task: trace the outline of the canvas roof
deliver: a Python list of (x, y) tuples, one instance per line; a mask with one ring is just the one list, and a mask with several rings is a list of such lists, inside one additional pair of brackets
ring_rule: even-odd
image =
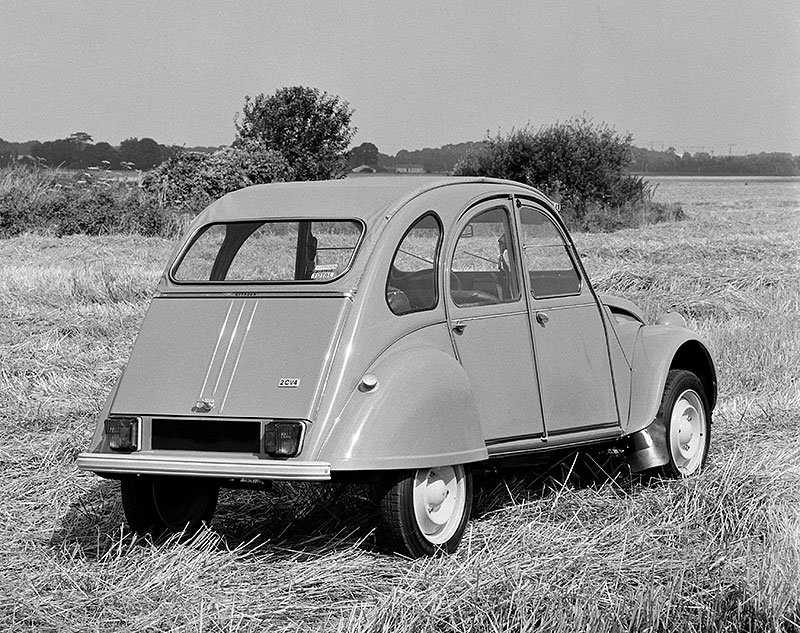
[[(227, 194), (212, 204), (198, 216), (195, 224), (274, 218), (359, 218), (369, 224), (382, 215), (424, 191), (458, 183), (496, 183), (502, 181), (474, 177), (376, 176), (327, 181), (276, 183), (252, 186)], [(519, 187), (528, 188), (515, 182)]]

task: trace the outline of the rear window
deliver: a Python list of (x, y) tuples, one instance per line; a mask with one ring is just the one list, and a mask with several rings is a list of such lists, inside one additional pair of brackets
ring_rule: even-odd
[(296, 220), (219, 223), (209, 225), (201, 230), (172, 271), (173, 280), (180, 283), (224, 282), (229, 283), (275, 283), (300, 282), (323, 283), (334, 280), (344, 274), (350, 266), (363, 232), (363, 225), (355, 221), (334, 221)]

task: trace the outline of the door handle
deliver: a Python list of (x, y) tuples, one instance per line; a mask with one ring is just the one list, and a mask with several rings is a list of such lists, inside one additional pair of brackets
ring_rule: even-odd
[(465, 323), (461, 321), (455, 321), (452, 325), (452, 331), (457, 334), (462, 335), (466, 327)]
[(544, 325), (549, 321), (549, 319), (548, 315), (544, 312), (537, 312), (536, 315), (536, 320), (539, 324)]

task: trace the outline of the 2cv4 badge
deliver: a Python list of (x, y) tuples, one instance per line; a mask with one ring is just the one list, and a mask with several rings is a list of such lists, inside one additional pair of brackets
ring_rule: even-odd
[(300, 382), (298, 378), (281, 378), (278, 383), (278, 388), (295, 388), (299, 387)]

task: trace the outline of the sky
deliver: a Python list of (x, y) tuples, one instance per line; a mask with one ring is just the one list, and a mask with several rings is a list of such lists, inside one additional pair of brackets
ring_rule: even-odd
[(733, 154), (779, 151), (800, 155), (800, 3), (796, 0), (660, 0), (604, 0), (600, 2), (562, 0), (470, 2), (392, 1), (313, 2), (176, 0), (124, 2), (3, 0), (0, 10), (0, 137), (8, 141), (53, 140), (81, 130), (113, 145), (128, 137), (150, 137), (163, 144), (216, 146), (231, 143), (235, 135), (234, 120), (247, 95), (268, 94), (285, 85), (313, 86), (342, 98), (354, 108), (353, 123), (358, 129), (352, 145), (372, 141), (384, 154), (479, 139), (529, 125), (534, 128), (582, 115), (633, 135), (635, 146)]

